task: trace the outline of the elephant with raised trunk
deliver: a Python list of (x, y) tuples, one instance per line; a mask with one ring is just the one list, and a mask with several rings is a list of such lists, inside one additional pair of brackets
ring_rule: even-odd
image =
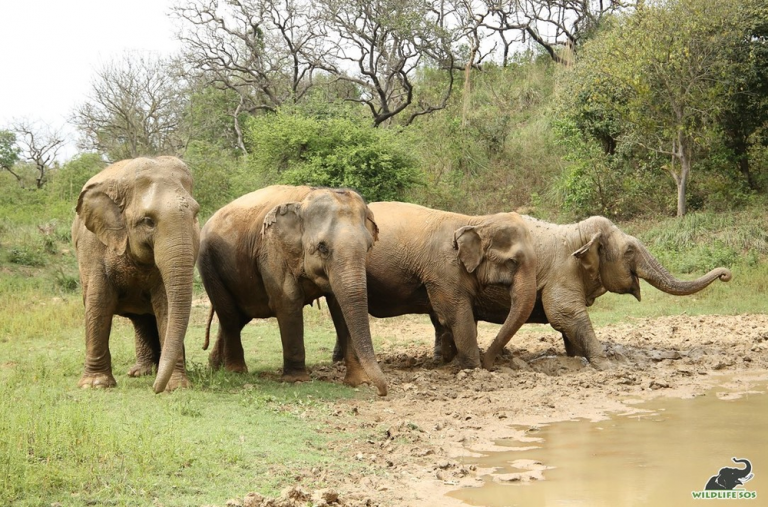
[[(727, 268), (718, 268), (695, 280), (683, 281), (675, 278), (656, 260), (638, 239), (623, 232), (608, 219), (596, 216), (574, 224), (558, 225), (523, 216), (533, 239), (537, 259), (536, 304), (527, 322), (548, 323), (562, 334), (568, 356), (580, 355), (588, 359), (593, 366), (600, 368), (609, 366), (602, 346), (596, 338), (587, 310), (598, 297), (609, 291), (620, 294), (631, 294), (641, 300), (639, 280), (643, 279), (659, 290), (672, 295), (689, 295), (700, 291), (716, 280), (729, 281), (732, 275)], [(475, 309), (475, 318), (490, 322), (503, 323), (510, 306), (510, 300), (506, 291), (490, 286), (481, 295)], [(436, 321), (435, 354), (448, 353), (444, 360), (450, 359), (450, 349), (442, 345), (451, 342), (451, 332)], [(495, 350), (500, 350), (498, 338), (491, 347)]]
[(508, 213), (480, 216), (471, 216), (436, 210), (412, 204), (393, 202), (378, 202), (369, 205), (378, 218), (381, 230), (378, 242), (371, 252), (367, 268), (369, 313), (376, 317), (389, 317), (407, 314), (432, 314), (436, 323), (453, 333), (458, 354), (457, 365), (463, 368), (475, 368), (481, 365), (474, 310), (479, 296), (486, 287), (495, 287), (505, 294), (510, 302), (495, 343), (482, 358), (483, 366), (489, 367), (495, 356), (526, 320), (534, 305), (536, 294), (536, 259), (528, 230), (518, 213)]
[(79, 382), (80, 387), (112, 387), (116, 385), (112, 370), (109, 340), (113, 315), (129, 318), (134, 325), (137, 361), (127, 374), (134, 376), (149, 374), (157, 367), (154, 391), (159, 392), (189, 385), (185, 370), (183, 344), (191, 309), (194, 267), (199, 245), (198, 205), (192, 196), (192, 177), (186, 165), (175, 157), (126, 159), (111, 165), (90, 179), (80, 193), (72, 228), (72, 236), (77, 255), (85, 309), (86, 355), (84, 372)]
[(717, 475), (711, 477), (705, 486), (705, 490), (733, 490), (735, 487), (740, 486), (752, 479), (752, 467), (750, 461), (746, 459), (741, 459), (734, 457), (731, 459), (735, 463), (741, 463), (745, 465), (744, 469), (732, 467), (724, 467), (720, 469)]
[(198, 268), (215, 312), (219, 319), (218, 337), (209, 358), (210, 365), (238, 372), (247, 372), (240, 331), (253, 318), (277, 317), (283, 348), (283, 379), (287, 381), (308, 380), (303, 335), (303, 307), (325, 295), (336, 327), (350, 338), (343, 346), (346, 367), (345, 383), (355, 386), (370, 379), (382, 396), (387, 394), (386, 380), (375, 358), (369, 327), (366, 270), (367, 255), (377, 238), (378, 230), (373, 214), (359, 194), (353, 191), (310, 187), (272, 186), (242, 196), (215, 213), (203, 228)]

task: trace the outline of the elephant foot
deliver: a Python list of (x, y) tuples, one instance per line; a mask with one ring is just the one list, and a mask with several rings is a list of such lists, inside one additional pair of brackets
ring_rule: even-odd
[(370, 383), (370, 379), (366, 373), (361, 369), (353, 369), (347, 368), (343, 383), (352, 387), (356, 387), (366, 383)]
[(480, 368), (481, 364), (478, 356), (472, 357), (463, 354), (459, 354), (448, 364), (452, 369), (459, 370), (464, 370), (468, 369), (472, 370)]
[(174, 372), (169, 380), (165, 390), (169, 392), (178, 389), (182, 389), (191, 388), (192, 384), (184, 373), (180, 373)]
[(133, 367), (131, 367), (127, 373), (128, 376), (133, 377), (137, 377), (149, 375), (152, 375), (156, 369), (156, 365), (153, 363), (141, 363), (137, 362)]
[(489, 370), (493, 368), (495, 360), (498, 354), (497, 352), (492, 350), (488, 350), (483, 354), (481, 362), (484, 369)]
[(311, 380), (311, 378), (306, 370), (301, 371), (288, 371), (284, 372), (280, 379), (284, 382), (288, 382), (292, 383), (299, 382), (307, 382)]
[(587, 358), (591, 366), (597, 370), (602, 371), (610, 370), (614, 368), (614, 364), (605, 356), (593, 356), (592, 358)]
[(118, 384), (111, 373), (84, 373), (78, 383), (78, 387), (83, 388), (112, 388)]
[(228, 363), (225, 365), (225, 369), (230, 372), (239, 373), (246, 373), (249, 371), (248, 370), (247, 366), (243, 363)]

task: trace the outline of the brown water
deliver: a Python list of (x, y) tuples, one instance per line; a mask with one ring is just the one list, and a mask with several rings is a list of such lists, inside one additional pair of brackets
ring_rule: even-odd
[(485, 477), (485, 484), (478, 488), (464, 488), (450, 494), (470, 505), (491, 507), (532, 506), (678, 506), (707, 504), (714, 500), (692, 498), (691, 492), (703, 490), (710, 477), (723, 467), (744, 467), (731, 461), (732, 456), (751, 460), (754, 476), (743, 488), (757, 493), (756, 500), (716, 500), (716, 505), (768, 505), (768, 399), (764, 382), (752, 389), (756, 393), (729, 400), (717, 398), (726, 390), (719, 389), (693, 399), (664, 399), (637, 406), (652, 411), (641, 415), (620, 415), (601, 422), (575, 421), (552, 424), (531, 435), (542, 439), (538, 443), (499, 442), (517, 447), (533, 445), (533, 449), (493, 453), (481, 458), (468, 460), (480, 467), (495, 468), (499, 477), (522, 471), (510, 465), (521, 460), (534, 460), (549, 468), (542, 472), (544, 479), (526, 482), (500, 483), (491, 476)]

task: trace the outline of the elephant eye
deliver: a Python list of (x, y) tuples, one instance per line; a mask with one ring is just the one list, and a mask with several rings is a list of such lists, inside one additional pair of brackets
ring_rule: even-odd
[(318, 244), (317, 248), (319, 252), (323, 255), (327, 255), (329, 252), (327, 245), (324, 241), (320, 241)]
[(150, 217), (146, 216), (141, 219), (140, 222), (143, 225), (150, 228), (154, 228), (155, 224), (154, 220)]

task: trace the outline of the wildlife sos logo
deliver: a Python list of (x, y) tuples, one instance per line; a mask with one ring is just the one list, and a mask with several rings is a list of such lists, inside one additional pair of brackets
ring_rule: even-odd
[(744, 489), (744, 484), (753, 478), (752, 466), (749, 460), (733, 457), (732, 462), (744, 465), (744, 468), (728, 467), (721, 468), (717, 474), (710, 477), (705, 486), (703, 491), (692, 491), (692, 497), (695, 499), (757, 499), (757, 492)]

